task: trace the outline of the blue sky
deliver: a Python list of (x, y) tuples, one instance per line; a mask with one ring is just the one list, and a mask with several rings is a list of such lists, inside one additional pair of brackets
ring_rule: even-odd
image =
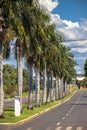
[(81, 18), (86, 18), (87, 20), (87, 0), (59, 0), (59, 4), (52, 12), (52, 13), (57, 14), (59, 14), (63, 20), (64, 19), (70, 20), (74, 22), (78, 21), (79, 23), (79, 20), (83, 19)]
[[(51, 18), (52, 23), (55, 23), (56, 25), (56, 29), (60, 32), (65, 36), (66, 40), (69, 40), (87, 39), (87, 0), (39, 0), (42, 5), (49, 11)], [(71, 47), (71, 52), (74, 54), (75, 60), (77, 63), (76, 69), (77, 73), (84, 73), (83, 69), (85, 60), (87, 57), (87, 40), (82, 41), (68, 42), (63, 43), (67, 46)]]

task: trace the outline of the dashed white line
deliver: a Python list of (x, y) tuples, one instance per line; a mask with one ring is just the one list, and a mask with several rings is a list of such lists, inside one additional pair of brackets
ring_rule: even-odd
[[(64, 130), (72, 130), (74, 128), (71, 126), (67, 126), (69, 127), (64, 128)], [(56, 130), (62, 130), (63, 126), (60, 126), (55, 129)], [(74, 130), (82, 130), (84, 128), (80, 127), (78, 127)]]
[(68, 112), (66, 115), (67, 116), (69, 116)]
[(66, 117), (61, 118), (64, 120), (65, 118)]
[(75, 107), (76, 106), (71, 107), (74, 109)]
[(82, 130), (84, 128), (81, 127), (77, 127), (76, 130)]
[(62, 130), (62, 127), (58, 127), (54, 130)]
[(72, 130), (72, 127), (67, 127), (66, 130)]
[(71, 111), (68, 112), (71, 113)]
[(71, 108), (70, 110), (72, 111), (74, 109)]
[(58, 122), (56, 125), (58, 125), (56, 126), (60, 125), (61, 122)]

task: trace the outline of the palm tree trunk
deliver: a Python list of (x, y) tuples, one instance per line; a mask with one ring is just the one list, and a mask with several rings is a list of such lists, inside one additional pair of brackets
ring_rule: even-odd
[(20, 108), (22, 113), (22, 93), (23, 81), (22, 83), (23, 79), (23, 74), (22, 61), (22, 51), (20, 47), (17, 47), (17, 61), (18, 75), (18, 95), (20, 98)]
[(62, 91), (61, 80), (59, 76), (59, 95), (58, 93), (60, 100), (62, 97)]
[(58, 77), (56, 75), (56, 83), (55, 94), (55, 99), (58, 100)]
[(63, 98), (65, 95), (65, 82), (63, 78), (62, 88)]
[(65, 97), (67, 93), (66, 86), (66, 81), (64, 79), (64, 95)]
[(4, 96), (3, 83), (3, 46), (1, 42), (0, 44), (0, 117), (3, 117), (4, 115)]
[(54, 101), (55, 99), (55, 93), (54, 90), (55, 92), (54, 83), (54, 79), (53, 70), (51, 73), (51, 101)]
[(68, 83), (66, 81), (66, 95), (70, 93), (69, 92)]
[(28, 93), (28, 107), (29, 109), (33, 109), (32, 101), (32, 97), (33, 85), (33, 64), (29, 64), (29, 80)]
[(48, 74), (47, 81), (47, 103), (50, 103), (51, 99), (51, 78), (50, 74)]
[(40, 107), (40, 73), (38, 68), (36, 68), (36, 107)]
[(64, 88), (63, 83), (63, 76), (60, 80), (60, 84), (61, 90), (61, 98), (63, 98), (63, 88), (64, 90), (63, 86)]
[(46, 72), (46, 68), (45, 66), (43, 77), (43, 104), (46, 104), (46, 87), (47, 83), (46, 85), (47, 79)]

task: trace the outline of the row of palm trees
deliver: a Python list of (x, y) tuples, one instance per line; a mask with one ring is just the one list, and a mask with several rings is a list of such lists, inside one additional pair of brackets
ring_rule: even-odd
[[(61, 98), (66, 91), (67, 87), (66, 83), (70, 83), (72, 78), (75, 74), (75, 72), (74, 67), (76, 63), (74, 61), (73, 55), (70, 51), (70, 48), (67, 47), (62, 44), (63, 38), (56, 30), (55, 25), (50, 23), (50, 16), (48, 12), (44, 10), (44, 8), (39, 4), (38, 0), (1, 0), (0, 3), (0, 117), (3, 117), (4, 113), (4, 105), (3, 101), (4, 101), (3, 79), (3, 58), (7, 58), (9, 56), (11, 40), (15, 39), (16, 37), (15, 44), (15, 58), (17, 59), (18, 77), (18, 94), (20, 98), (21, 109), (22, 111), (22, 85), (23, 87), (22, 80), (23, 79), (22, 62), (24, 57), (29, 70), (29, 79), (28, 104), (28, 108), (31, 109), (33, 108), (32, 102), (33, 80), (33, 66), (35, 67), (36, 75), (36, 107), (40, 106), (40, 75), (42, 75), (43, 79), (43, 104), (45, 104), (56, 99)], [(54, 76), (55, 78), (55, 86), (54, 83)]]

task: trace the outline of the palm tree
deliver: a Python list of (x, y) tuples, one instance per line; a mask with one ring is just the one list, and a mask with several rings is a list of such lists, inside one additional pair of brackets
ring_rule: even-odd
[(46, 100), (47, 92), (47, 75), (46, 66), (45, 64), (45, 69), (43, 71), (43, 104), (46, 104)]
[(3, 114), (4, 108), (3, 110), (4, 103), (3, 105), (4, 101), (3, 103), (4, 97), (3, 84), (3, 72), (2, 74), (3, 70), (3, 48), (2, 41), (0, 41), (0, 117), (3, 117), (4, 112)]
[[(18, 70), (18, 73), (17, 74), (18, 74), (18, 94), (20, 98), (20, 107), (22, 112), (22, 87), (23, 87), (22, 81), (23, 82), (23, 68), (22, 68), (22, 64), (23, 64), (23, 54), (22, 53), (23, 53), (22, 47), (20, 45), (22, 45), (20, 44), (20, 39), (17, 39), (17, 41), (16, 41), (16, 50), (17, 50), (17, 68), (18, 68), (17, 70)], [(20, 44), (20, 45), (19, 45)]]
[[(1, 37), (2, 31), (3, 31), (2, 24), (4, 22), (2, 17), (2, 13), (0, 9), (0, 117), (3, 117), (4, 113), (3, 113), (3, 104), (4, 102), (3, 102), (3, 99), (4, 99), (4, 91), (3, 91), (3, 73), (2, 72), (3, 72), (3, 45), (2, 45), (2, 40), (1, 39), (3, 38)], [(2, 21), (3, 21), (3, 22)]]
[[(4, 56), (5, 58), (9, 55), (2, 55), (4, 54), (2, 53), (7, 54), (8, 52), (9, 45), (10, 41), (12, 38), (14, 34), (13, 31), (12, 31), (6, 27), (6, 25), (5, 21), (3, 17), (3, 12), (1, 8), (0, 9), (0, 117), (3, 117), (4, 115), (4, 97), (3, 82), (3, 60)], [(5, 50), (5, 53), (4, 52)]]
[(61, 52), (62, 52), (60, 56), (61, 57), (61, 61), (60, 68), (62, 67), (62, 70), (60, 69), (61, 70), (60, 73), (61, 82), (62, 86), (61, 84), (62, 91), (61, 95), (62, 93), (61, 97), (63, 95), (65, 88), (64, 90), (64, 86), (63, 83), (67, 81), (69, 78), (69, 81), (71, 76), (71, 80), (74, 75), (75, 77), (75, 69), (74, 68), (76, 64), (73, 58), (73, 54), (70, 52), (70, 48), (67, 47), (63, 45), (60, 47)]
[(25, 7), (24, 4), (24, 2), (22, 0), (18, 1), (8, 1), (2, 0), (0, 3), (0, 7), (2, 8), (3, 12), (3, 16), (6, 23), (7, 24), (9, 25), (9, 28), (13, 29), (15, 31), (17, 40), (16, 41), (16, 49), (15, 49), (17, 54), (15, 55), (17, 55), (18, 75), (18, 94), (20, 98), (21, 111), (22, 109), (22, 63), (23, 51), (24, 47), (26, 50), (26, 43), (25, 45), (26, 41), (26, 37), (25, 39), (26, 35), (25, 37), (24, 27), (22, 21), (22, 16), (21, 18), (22, 14), (20, 13), (22, 13), (24, 9), (23, 7)]
[(37, 66), (36, 68), (36, 96), (35, 101), (36, 99), (35, 104), (36, 102), (35, 106), (37, 107), (40, 107), (40, 72)]
[[(32, 106), (33, 101), (32, 103), (32, 98), (33, 86), (32, 88), (33, 84), (33, 73), (32, 75), (33, 71), (33, 64), (29, 64), (28, 68), (29, 66), (29, 86), (28, 91), (29, 89), (28, 94), (28, 107), (29, 109), (33, 109), (33, 104)], [(29, 63), (30, 63), (30, 62), (29, 61)]]
[[(23, 19), (24, 23), (23, 21), (25, 28), (26, 26), (26, 33), (29, 38), (29, 44), (27, 46), (26, 56), (28, 63), (29, 66), (33, 66), (31, 65), (35, 64), (37, 70), (37, 74), (40, 70), (40, 60), (42, 52), (42, 45), (43, 43), (46, 39), (45, 30), (44, 32), (45, 28), (46, 25), (45, 25), (47, 21), (47, 19), (49, 19), (48, 15), (44, 10), (39, 7), (39, 5), (36, 5), (34, 1), (34, 6), (33, 3), (29, 6), (31, 7), (29, 9), (28, 7), (29, 13), (23, 13), (23, 15), (21, 15), (25, 18)], [(38, 75), (37, 80), (38, 94), (36, 91), (36, 96), (37, 97), (40, 97), (38, 96), (37, 96), (39, 93), (39, 81), (38, 77), (39, 79), (39, 74), (36, 75)], [(32, 87), (32, 86), (30, 87), (29, 85), (29, 91)], [(39, 98), (37, 98), (38, 99), (35, 101), (40, 102), (38, 101), (36, 101), (39, 100)]]

